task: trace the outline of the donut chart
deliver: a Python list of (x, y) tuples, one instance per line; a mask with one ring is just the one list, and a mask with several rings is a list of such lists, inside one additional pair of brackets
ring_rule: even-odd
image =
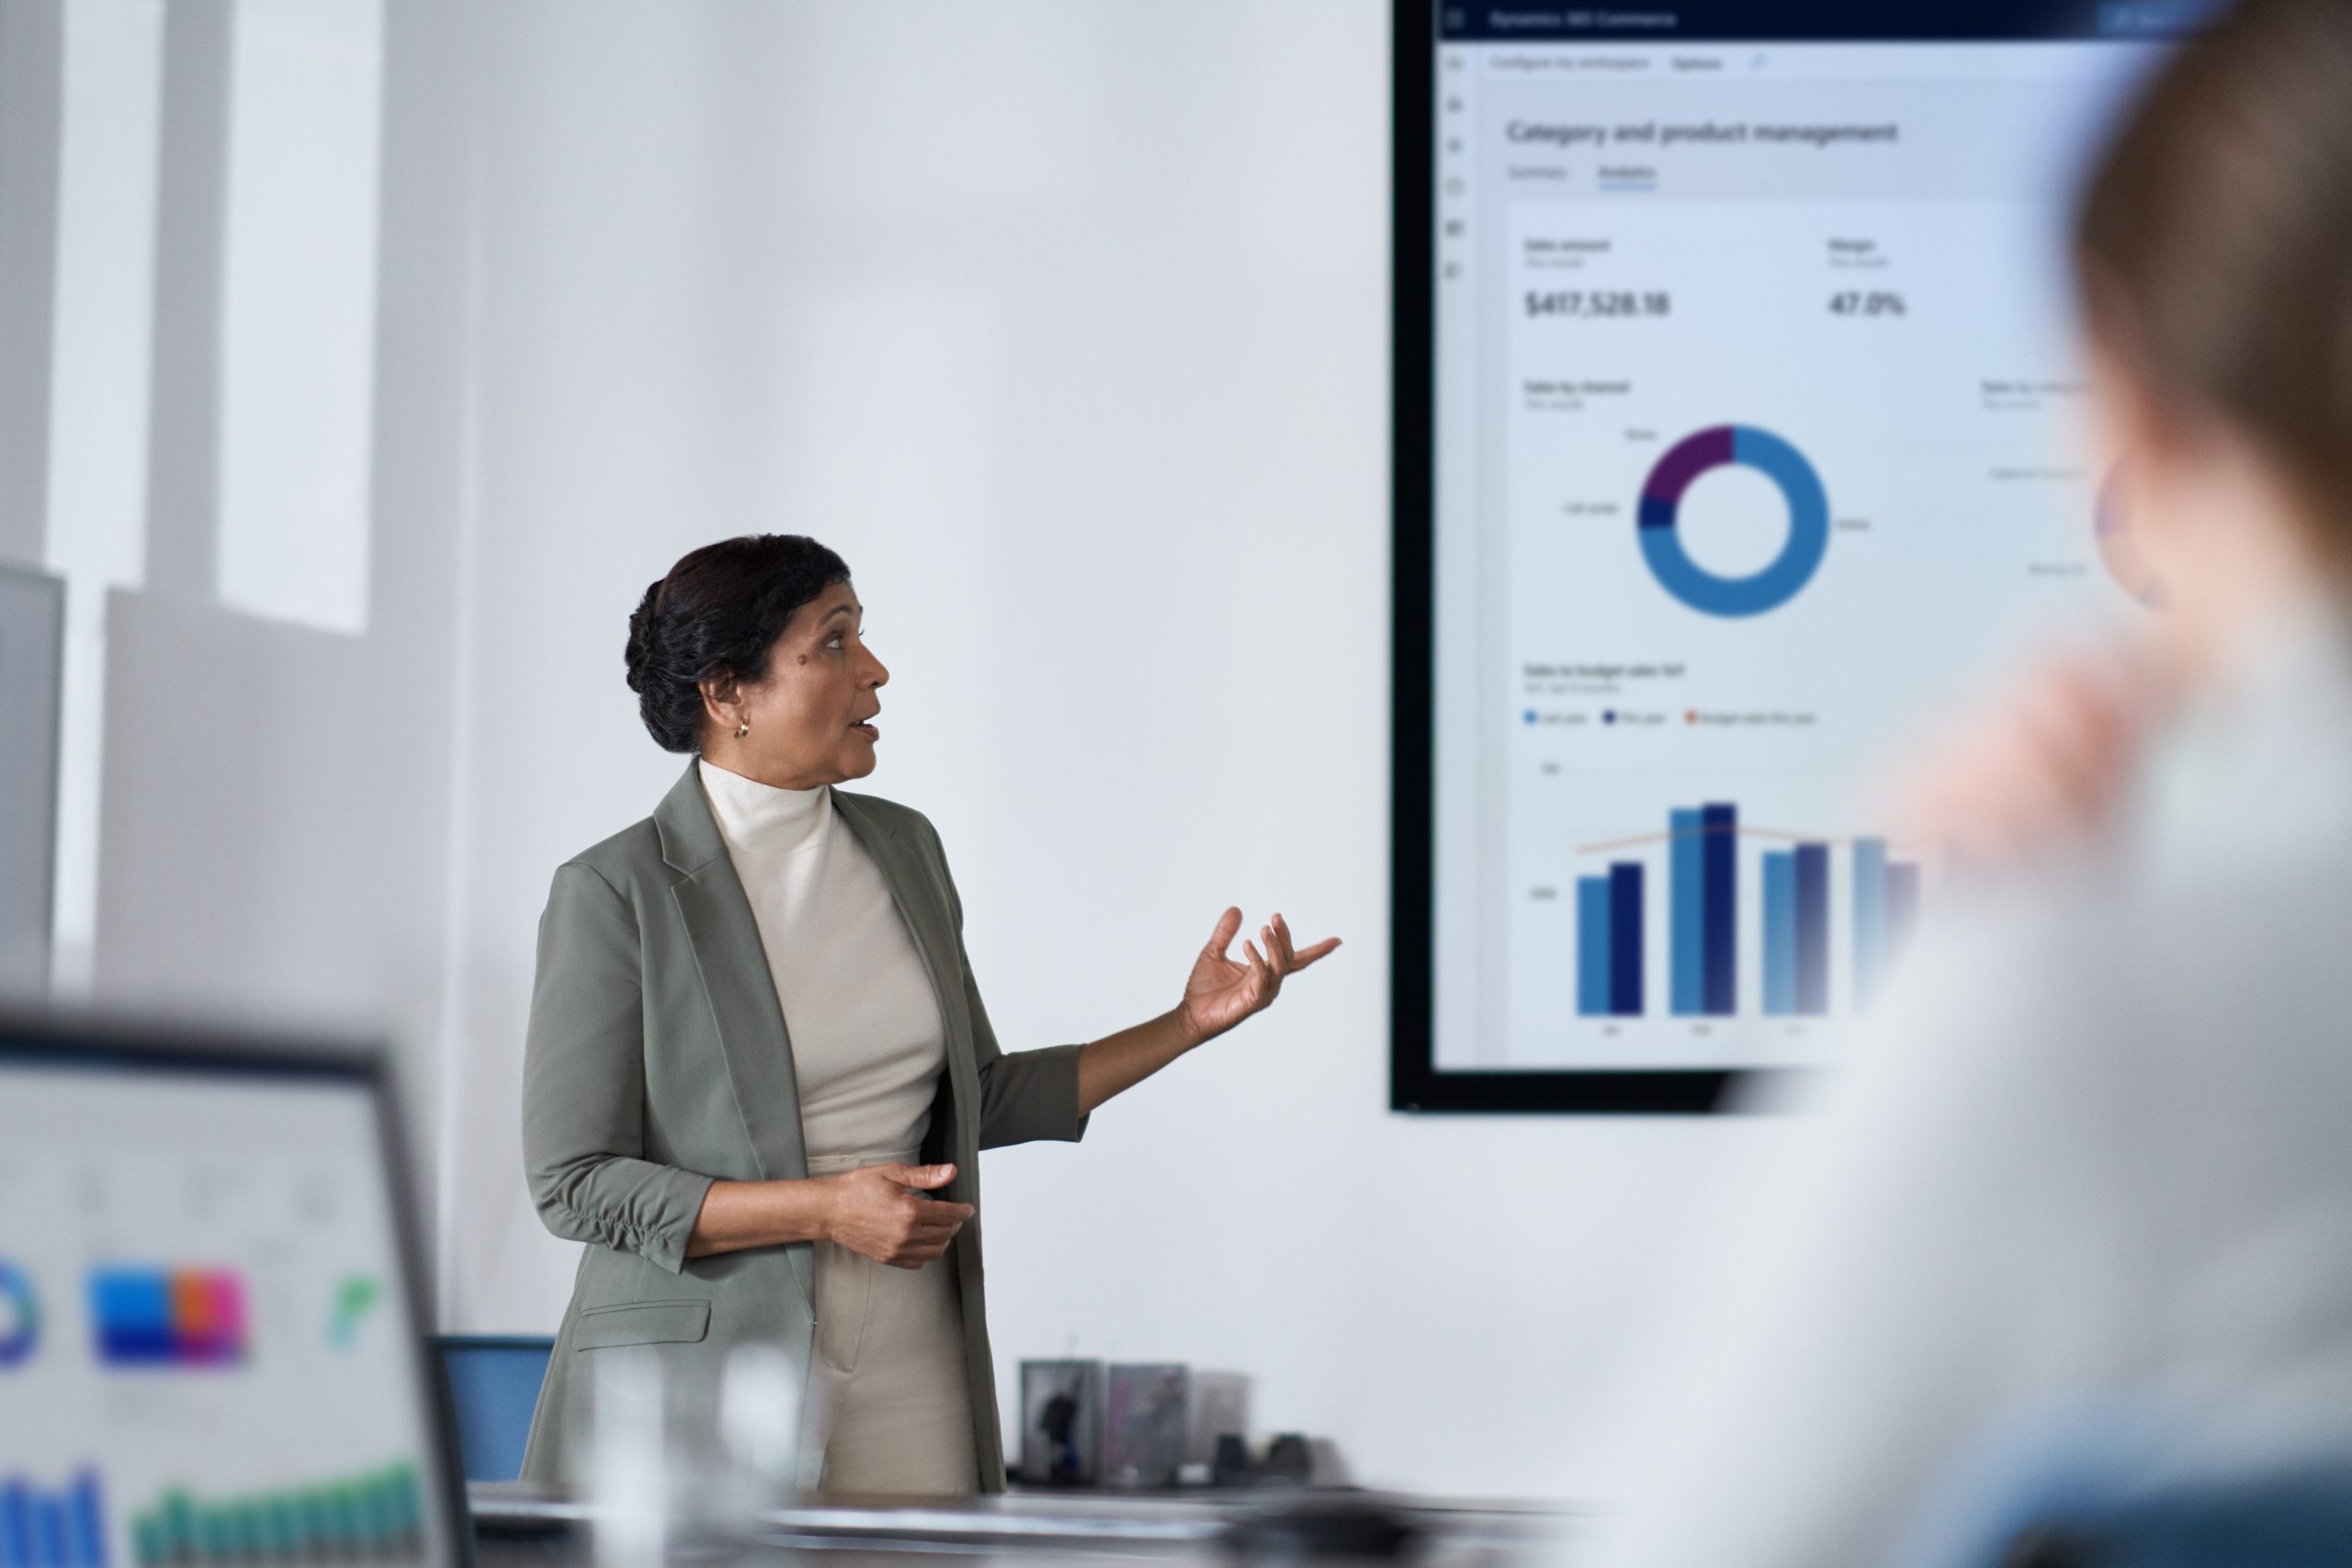
[[(1829, 504), (1818, 475), (1799, 449), (1770, 432), (1746, 425), (1721, 425), (1702, 430), (1683, 438), (1659, 458), (1644, 482), (1636, 528), (1647, 565), (1662, 587), (1688, 607), (1720, 617), (1744, 617), (1764, 614), (1787, 603), (1807, 584), (1824, 558), (1829, 536)], [(1677, 526), (1679, 501), (1691, 483), (1705, 473), (1726, 465), (1748, 466), (1773, 480), (1788, 506), (1788, 535), (1781, 554), (1759, 571), (1742, 577), (1722, 577), (1697, 565), (1684, 549)]]

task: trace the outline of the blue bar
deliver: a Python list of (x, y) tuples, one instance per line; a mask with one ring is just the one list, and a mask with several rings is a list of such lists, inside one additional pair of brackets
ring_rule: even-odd
[(97, 1476), (94, 1471), (85, 1470), (78, 1474), (70, 1489), (68, 1500), (71, 1529), (68, 1556), (76, 1568), (107, 1568), (107, 1540)]
[(1705, 909), (1703, 817), (1700, 809), (1675, 809), (1670, 812), (1669, 889), (1671, 1011), (1678, 1016), (1691, 1016), (1705, 1012)]
[(1828, 954), (1828, 850), (1826, 844), (1800, 844), (1795, 851), (1796, 909), (1796, 1010), (1803, 1015), (1822, 1016), (1829, 1012)]
[(22, 1478), (12, 1478), (0, 1484), (0, 1568), (29, 1568), (32, 1552), (29, 1487)]
[(1768, 852), (1762, 857), (1763, 883), (1763, 975), (1764, 1011), (1769, 1015), (1786, 1016), (1795, 1011), (1796, 982), (1796, 902), (1795, 855), (1789, 852)]
[(1704, 1009), (1709, 1015), (1730, 1016), (1736, 1011), (1737, 812), (1730, 804), (1712, 804), (1702, 807), (1705, 952)]
[(1611, 917), (1610, 1010), (1615, 1016), (1639, 1016), (1644, 1010), (1643, 983), (1644, 869), (1638, 863), (1612, 863), (1610, 869), (1610, 904)]
[(31, 1568), (72, 1568), (66, 1558), (67, 1513), (62, 1498), (43, 1493), (35, 1493), (31, 1498), (32, 1526), (32, 1545)]
[(1577, 1010), (1580, 1016), (1604, 1016), (1611, 1010), (1611, 930), (1610, 879), (1604, 876), (1589, 876), (1577, 880)]
[(1855, 1005), (1865, 1010), (1873, 1003), (1881, 982), (1885, 953), (1886, 843), (1882, 838), (1859, 838), (1853, 845), (1853, 917)]

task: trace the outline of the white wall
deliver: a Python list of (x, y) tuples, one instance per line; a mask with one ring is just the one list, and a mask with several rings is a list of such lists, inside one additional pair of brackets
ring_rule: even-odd
[(987, 1161), (992, 1325), (1005, 1382), (1024, 1354), (1170, 1358), (1255, 1374), (1258, 1426), (1330, 1434), (1363, 1478), (1441, 1491), (1563, 1495), (1606, 1485), (1620, 1359), (1686, 1223), (1771, 1133), (1762, 1123), (1403, 1118), (1387, 1113), (1386, 6), (1366, 0), (1128, 6), (1069, 0), (951, 7), (846, 1), (789, 7), (501, 6), (487, 57), (479, 541), (472, 599), (460, 1104), (445, 1306), (458, 1327), (548, 1328), (565, 1300), (571, 1253), (540, 1235), (517, 1177), (514, 1096), (535, 917), (557, 862), (648, 811), (678, 767), (639, 730), (619, 671), (625, 617), (643, 587), (687, 547), (743, 529), (811, 531), (850, 559), (891, 682), (876, 791), (919, 806), (941, 826), (965, 897), (972, 956), (1008, 1047), (1093, 1037), (1166, 1007), (1225, 903), (1348, 942), (1261, 1018), (1098, 1115), (1086, 1144), (994, 1153)]
[[(987, 1165), (992, 1325), (1005, 1374), (1023, 1355), (1174, 1358), (1255, 1377), (1255, 1426), (1329, 1436), (1365, 1481), (1486, 1495), (1603, 1494), (1638, 1379), (1625, 1362), (1691, 1226), (1775, 1136), (1768, 1122), (1399, 1118), (1387, 1112), (1386, 6), (1376, 0), (602, 3), (416, 0), (387, 7), (364, 628), (348, 615), (244, 615), (220, 602), (220, 366), (231, 11), (128, 0), (30, 0), (8, 38), (35, 37), (1, 75), (0, 277), (51, 288), (87, 201), (153, 213), (108, 298), (153, 299), (153, 342), (107, 369), (112, 400), (88, 400), (75, 315), (0, 310), (9, 403), (46, 404), (67, 450), (144, 455), (147, 487), (96, 535), (40, 420), (0, 423), (0, 552), (73, 577), (86, 675), (69, 714), (74, 897), (61, 906), (101, 999), (347, 1019), (396, 1033), (427, 1172), (441, 1319), (455, 1330), (550, 1329), (574, 1256), (538, 1226), (521, 1181), (516, 1094), (536, 919), (554, 865), (646, 812), (682, 765), (644, 738), (620, 675), (625, 618), (644, 586), (686, 548), (746, 529), (810, 531), (847, 555), (893, 671), (875, 789), (930, 812), (950, 846), (991, 1012), (1009, 1047), (1094, 1037), (1166, 1007), (1226, 903), (1348, 942), (1260, 1019), (1099, 1114), (1087, 1143), (993, 1153)], [(161, 127), (159, 155), (89, 141), (112, 117), (81, 79)]]

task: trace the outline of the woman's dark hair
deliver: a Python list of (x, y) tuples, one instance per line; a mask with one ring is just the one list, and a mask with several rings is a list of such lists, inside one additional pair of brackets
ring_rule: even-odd
[(2075, 242), (2080, 281), (2092, 332), (2161, 395), (2219, 413), (2253, 439), (2312, 505), (2332, 554), (2352, 564), (2352, 6), (2342, 0), (2245, 0), (2160, 66), (2107, 148), (2078, 209)]
[(698, 750), (705, 706), (698, 683), (704, 677), (731, 673), (741, 682), (758, 682), (767, 674), (770, 652), (796, 610), (852, 575), (841, 556), (811, 538), (796, 535), (752, 535), (724, 540), (692, 550), (647, 589), (630, 620), (627, 649), (628, 684), (638, 694), (640, 717), (657, 743), (674, 753)]

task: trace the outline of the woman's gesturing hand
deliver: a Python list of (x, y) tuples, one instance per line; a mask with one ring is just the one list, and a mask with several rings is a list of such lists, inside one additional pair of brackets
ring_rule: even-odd
[(1185, 1026), (1202, 1040), (1227, 1031), (1273, 1001), (1285, 976), (1319, 960), (1340, 945), (1340, 938), (1328, 938), (1304, 950), (1295, 950), (1289, 930), (1279, 912), (1258, 934), (1265, 952), (1245, 939), (1246, 964), (1231, 959), (1227, 951), (1241, 924), (1242, 911), (1236, 906), (1224, 911), (1209, 941), (1197, 958), (1185, 987), (1181, 1011)]
[(827, 1225), (827, 1239), (893, 1267), (913, 1269), (943, 1255), (961, 1227), (977, 1212), (970, 1205), (929, 1198), (926, 1191), (945, 1187), (956, 1175), (951, 1164), (917, 1167), (888, 1164), (858, 1168), (822, 1179), (831, 1186), (833, 1200)]

